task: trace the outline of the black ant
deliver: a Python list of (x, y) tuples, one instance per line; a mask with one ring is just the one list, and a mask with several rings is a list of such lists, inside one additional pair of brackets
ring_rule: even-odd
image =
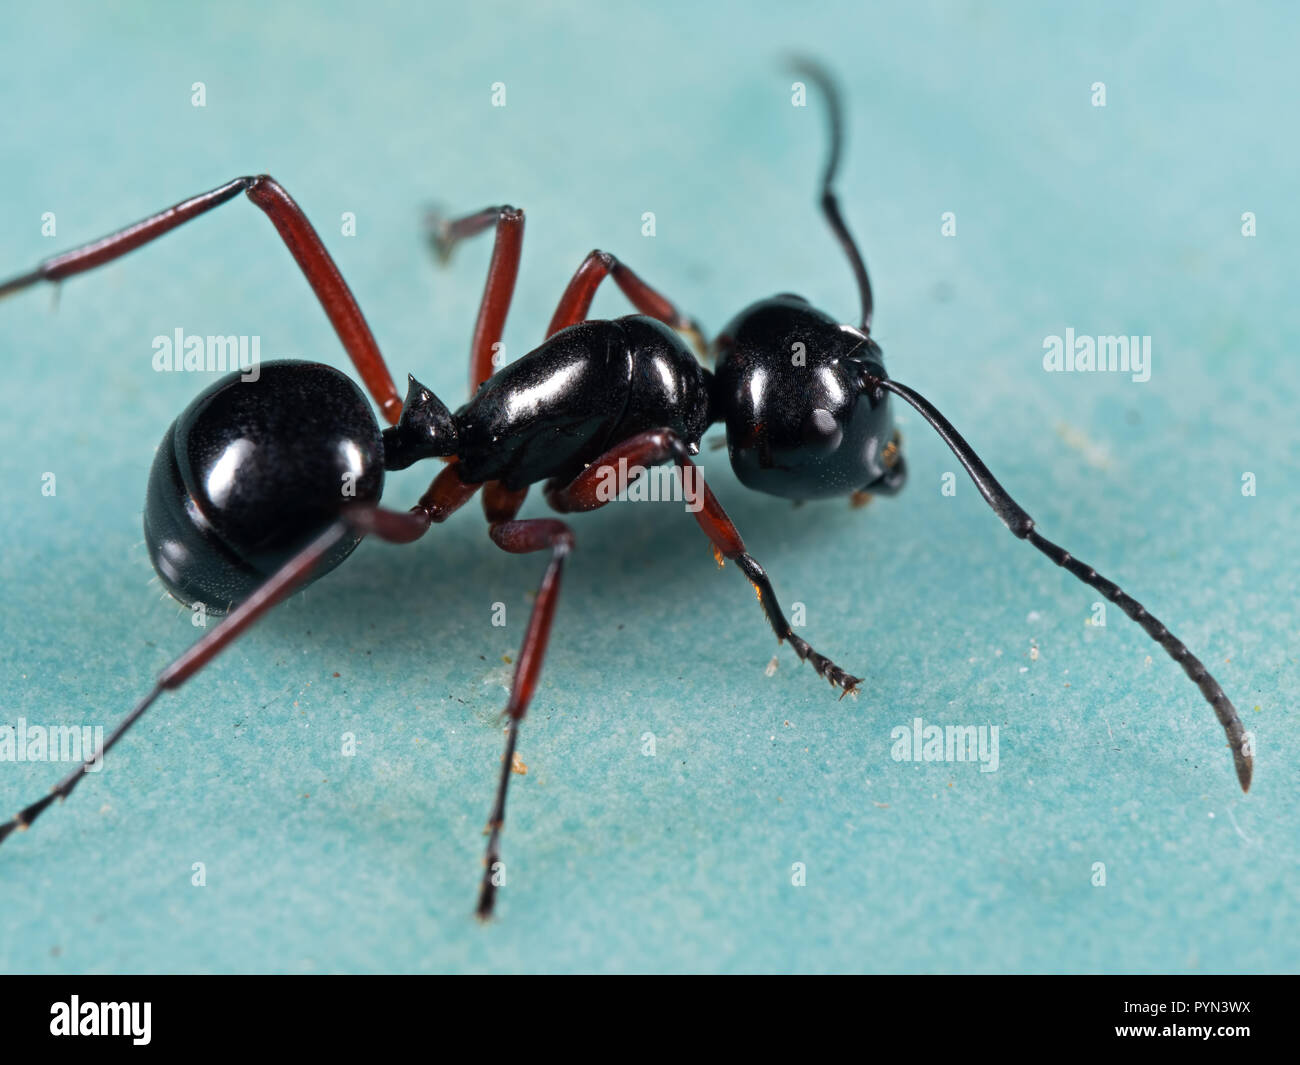
[[(471, 348), (471, 400), (454, 412), (412, 377), (402, 400), (355, 299), (308, 219), (271, 176), (240, 177), (93, 243), (47, 260), (34, 270), (0, 285), (1, 296), (43, 281), (55, 282), (111, 261), (243, 193), (269, 217), (305, 275), (389, 427), (381, 431), (360, 389), (343, 373), (315, 362), (281, 361), (264, 364), (255, 383), (234, 372), (206, 389), (167, 430), (151, 470), (144, 516), (146, 542), (154, 568), (173, 597), (230, 614), (169, 666), (88, 762), (0, 828), (0, 841), (73, 791), (87, 767), (104, 756), (164, 691), (180, 687), (274, 605), (341, 563), (367, 534), (394, 543), (414, 542), (480, 491), (492, 541), (510, 553), (551, 552), (518, 655), (505, 713), (506, 747), (491, 817), (477, 914), (491, 915), (498, 882), (499, 842), (518, 731), (537, 686), (573, 533), (563, 520), (516, 518), (530, 486), (543, 481), (546, 500), (560, 514), (592, 510), (610, 501), (609, 472), (619, 470), (618, 493), (637, 470), (671, 461), (718, 559), (734, 561), (753, 586), (774, 633), (844, 695), (861, 683), (792, 632), (766, 575), (691, 461), (707, 428), (723, 421), (732, 468), (746, 487), (795, 500), (898, 493), (907, 478), (889, 395), (911, 405), (949, 446), (988, 504), (1011, 531), (1121, 608), (1179, 663), (1212, 707), (1226, 732), (1242, 790), (1250, 787), (1252, 754), (1238, 714), (1206, 667), (1134, 598), (1037, 532), (1033, 520), (1006, 492), (959, 433), (926, 398), (887, 376), (881, 349), (869, 335), (874, 301), (865, 264), (841, 214), (833, 187), (843, 140), (841, 106), (830, 77), (813, 65), (800, 66), (829, 103), (830, 149), (821, 184), (821, 207), (854, 272), (861, 304), (858, 326), (844, 325), (795, 295), (779, 295), (747, 306), (721, 331), (713, 346), (715, 369), (706, 368), (707, 347), (700, 328), (614, 256), (594, 250), (573, 275), (540, 346), (494, 373), (493, 361), (519, 270), (524, 212), (505, 205), (434, 225), (430, 240), (444, 260), (461, 240), (493, 227), (496, 237)], [(431, 457), (448, 461), (419, 502), (407, 512), (379, 507), (385, 473)], [(611, 276), (639, 313), (613, 320), (587, 320), (594, 293)]]

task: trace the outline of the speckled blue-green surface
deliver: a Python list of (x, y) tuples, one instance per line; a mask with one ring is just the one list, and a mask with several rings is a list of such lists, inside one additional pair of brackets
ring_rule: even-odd
[[(307, 209), (356, 292), (392, 365), (459, 403), (488, 246), (479, 241), (438, 272), (422, 246), (417, 222), (431, 199), (463, 211), (506, 200), (527, 207), (530, 227), (506, 341), (512, 356), (538, 342), (564, 282), (591, 246), (612, 249), (715, 330), (748, 300), (793, 288), (847, 319), (856, 307), (849, 274), (813, 205), (824, 141), (821, 111), (795, 108), (778, 57), (792, 47), (822, 55), (845, 82), (851, 135), (840, 190), (877, 282), (877, 330), (892, 372), (940, 405), (1049, 535), (1127, 586), (1207, 660), (1258, 737), (1256, 786), (1243, 798), (1218, 724), (1182, 672), (1113, 607), (1105, 629), (1088, 624), (1095, 595), (1007, 534), (964, 478), (942, 495), (954, 459), (916, 416), (901, 415), (913, 480), (903, 495), (856, 512), (837, 502), (799, 509), (741, 490), (721, 452), (704, 450), (704, 470), (788, 605), (807, 604), (805, 636), (867, 680), (862, 698), (840, 702), (785, 648), (771, 677), (772, 637), (735, 567), (719, 573), (695, 524), (674, 505), (627, 504), (581, 518), (543, 682), (523, 731), (505, 844), (509, 880), (495, 925), (470, 916), (502, 736), (495, 721), (543, 559), (495, 551), (474, 505), (411, 550), (369, 544), (151, 714), (70, 802), (0, 848), (0, 969), (24, 971), (1267, 971), (1300, 969), (1296, 564), (1300, 431), (1295, 12), (1289, 5), (1087, 5), (1071, 13), (1028, 5), (790, 5), (554, 4), (508, 15), (488, 4), (363, 5), (320, 11), (231, 2), (208, 8), (7, 5), (0, 53), (0, 276), (242, 173), (273, 172)], [(127, 259), (51, 291), (33, 290), (0, 304), (5, 367), (0, 412), (0, 722), (112, 724), (198, 631), (160, 591), (141, 546), (140, 511), (150, 456), (170, 420), (210, 378), (151, 371), (157, 334), (259, 334), (265, 352), (347, 363), (319, 308), (263, 217), (239, 201)], [(1043, 340), (1065, 332), (1152, 336), (1151, 379), (1043, 372)], [(894, 761), (889, 733), (914, 720), (1000, 727), (1000, 767)], [(67, 767), (0, 761), (2, 815), (43, 794)], [(392, 477), (389, 503), (413, 500), (429, 470)], [(614, 289), (597, 297), (596, 314), (625, 313)]]

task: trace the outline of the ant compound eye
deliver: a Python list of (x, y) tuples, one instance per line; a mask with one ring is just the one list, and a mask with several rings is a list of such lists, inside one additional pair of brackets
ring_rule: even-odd
[(803, 429), (803, 442), (807, 447), (826, 453), (836, 451), (843, 439), (843, 430), (834, 415), (824, 408), (815, 408), (805, 417)]

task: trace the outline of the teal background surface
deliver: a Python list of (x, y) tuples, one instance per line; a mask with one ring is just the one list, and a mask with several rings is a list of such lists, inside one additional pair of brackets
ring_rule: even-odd
[[(0, 970), (25, 972), (660, 971), (1145, 972), (1296, 971), (1300, 938), (1296, 614), (1300, 410), (1295, 7), (1279, 4), (851, 4), (322, 5), (4, 5), (0, 49), (0, 276), (243, 173), (272, 172), (305, 207), (351, 283), (398, 378), (412, 370), (454, 406), (464, 397), (468, 342), (490, 248), (481, 239), (438, 270), (420, 240), (420, 213), (433, 200), (457, 212), (509, 201), (529, 212), (523, 267), (505, 338), (510, 358), (537, 344), (566, 279), (592, 246), (616, 252), (714, 331), (751, 299), (792, 289), (848, 320), (856, 307), (850, 274), (814, 206), (825, 141), (822, 111), (792, 106), (785, 51), (820, 55), (843, 79), (850, 133), (839, 190), (876, 282), (878, 336), (892, 374), (932, 398), (1051, 537), (1122, 583), (1206, 659), (1258, 738), (1256, 786), (1241, 795), (1219, 725), (1179, 668), (1113, 607), (1104, 628), (1088, 625), (1096, 595), (1007, 534), (920, 419), (900, 411), (912, 481), (903, 495), (854, 512), (843, 502), (790, 506), (741, 489), (720, 451), (703, 450), (703, 469), (787, 605), (806, 604), (806, 637), (866, 680), (861, 698), (837, 702), (821, 682), (774, 641), (735, 567), (718, 572), (695, 523), (675, 505), (623, 504), (580, 519), (543, 682), (523, 729), (504, 845), (510, 880), (492, 926), (470, 916), (502, 739), (496, 719), (543, 560), (494, 550), (475, 503), (412, 549), (365, 544), (343, 568), (287, 604), (187, 688), (163, 699), (73, 799), (0, 848)], [(155, 335), (258, 334), (264, 354), (347, 361), (293, 261), (257, 210), (241, 200), (92, 275), (0, 303), (5, 375), (0, 395), (0, 723), (113, 724), (198, 632), (152, 578), (139, 527), (146, 471), (165, 427), (210, 377), (150, 369)], [(1065, 332), (1152, 336), (1152, 378), (1043, 372), (1043, 340)], [(894, 761), (890, 732), (915, 720), (1000, 727), (1000, 767)], [(0, 813), (45, 793), (66, 766), (0, 762)], [(433, 471), (423, 466), (390, 478), (389, 504), (413, 501)], [(614, 288), (598, 295), (597, 315), (626, 313)]]

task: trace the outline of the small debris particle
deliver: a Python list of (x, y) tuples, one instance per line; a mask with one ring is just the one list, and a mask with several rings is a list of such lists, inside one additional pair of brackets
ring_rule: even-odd
[(1143, 666), (1150, 666), (1152, 662), (1152, 658), (1149, 654), (1144, 659)]
[(882, 803), (873, 801), (873, 805), (877, 808), (882, 809), (888, 809), (890, 804), (886, 803)]
[(523, 761), (517, 751), (512, 753), (512, 763), (511, 768), (513, 772), (519, 775), (526, 775), (528, 771), (528, 767)]
[(778, 657), (774, 655), (765, 668), (764, 672), (766, 676), (771, 677), (777, 672), (779, 664)]
[(507, 654), (503, 654), (501, 657), (503, 663), (508, 664), (506, 665), (512, 664), (513, 660), (511, 656)]
[(1058, 434), (1067, 445), (1082, 455), (1087, 464), (1097, 469), (1107, 469), (1113, 464), (1106, 445), (1094, 444), (1082, 430), (1063, 422), (1058, 422), (1055, 427)]
[(1041, 620), (1041, 615), (1038, 611), (1034, 610), (1028, 613), (1027, 618), (1027, 623), (1034, 624)]
[(1028, 667), (1022, 666), (1019, 668), (1019, 672), (1023, 674), (1028, 672)]
[(334, 677), (332, 678), (339, 678), (341, 673), (337, 672), (333, 672), (332, 676)]
[(1039, 651), (1036, 645), (1030, 648), (1030, 657), (1031, 661), (1037, 661), (1039, 657)]

